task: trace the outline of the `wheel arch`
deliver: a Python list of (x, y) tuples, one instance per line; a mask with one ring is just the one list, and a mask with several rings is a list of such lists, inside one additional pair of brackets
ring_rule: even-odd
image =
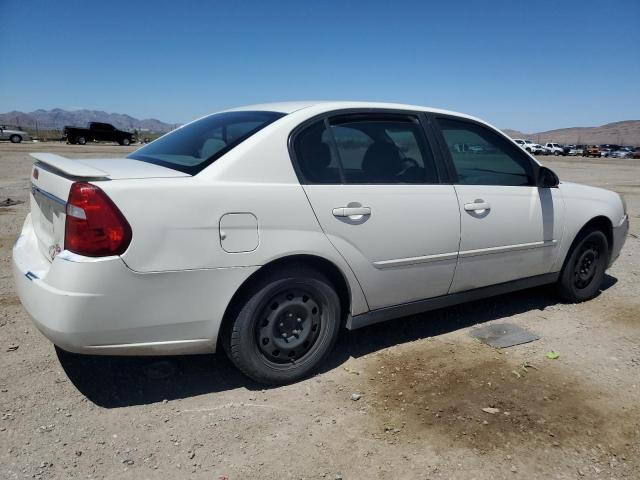
[(256, 280), (278, 269), (291, 265), (311, 267), (323, 273), (332, 283), (340, 299), (342, 314), (342, 323), (345, 324), (351, 310), (352, 298), (352, 292), (351, 287), (344, 273), (335, 263), (323, 257), (310, 254), (296, 254), (275, 259), (262, 266), (245, 280), (233, 295), (226, 308), (220, 326), (217, 340), (218, 350), (225, 335), (233, 320), (234, 316), (238, 312)]
[(582, 237), (584, 232), (590, 229), (597, 229), (602, 231), (606, 235), (608, 246), (608, 254), (611, 256), (613, 245), (613, 223), (606, 215), (599, 215), (592, 218), (583, 225), (573, 238), (569, 248), (566, 253), (562, 265), (562, 270), (563, 270), (573, 250)]

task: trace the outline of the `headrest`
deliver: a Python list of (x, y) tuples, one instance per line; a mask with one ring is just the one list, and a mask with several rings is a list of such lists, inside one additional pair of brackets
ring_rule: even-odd
[(385, 179), (395, 174), (400, 170), (400, 166), (402, 159), (399, 150), (394, 144), (383, 142), (376, 142), (368, 148), (363, 158), (362, 169), (372, 180), (381, 179)]

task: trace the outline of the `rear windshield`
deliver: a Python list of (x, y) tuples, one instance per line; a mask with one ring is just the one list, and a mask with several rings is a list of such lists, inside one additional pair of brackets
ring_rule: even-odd
[(193, 122), (182, 127), (133, 152), (127, 157), (134, 159), (163, 166), (193, 175), (199, 172), (239, 144), (266, 126), (285, 115), (281, 113), (262, 111), (239, 111), (214, 114)]

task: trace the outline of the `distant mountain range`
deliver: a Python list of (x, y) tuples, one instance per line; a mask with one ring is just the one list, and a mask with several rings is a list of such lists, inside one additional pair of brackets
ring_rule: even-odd
[[(110, 123), (120, 129), (131, 131), (138, 130), (160, 133), (165, 133), (180, 125), (166, 123), (156, 119), (147, 119), (139, 120), (129, 115), (86, 109), (69, 111), (57, 108), (52, 110), (38, 110), (28, 113), (17, 111), (0, 114), (0, 124), (16, 126), (34, 129), (37, 125), (40, 130), (54, 129), (61, 130), (65, 125), (82, 126), (91, 121)], [(539, 143), (554, 142), (570, 144), (602, 144), (606, 143), (626, 145), (640, 145), (640, 120), (628, 120), (595, 127), (575, 127), (552, 130), (534, 133), (524, 133), (516, 130), (508, 129), (502, 130), (512, 138), (530, 139)]]
[(146, 119), (140, 120), (126, 114), (110, 113), (102, 111), (81, 109), (69, 111), (57, 108), (50, 110), (40, 109), (29, 113), (14, 111), (0, 114), (0, 124), (15, 126), (33, 129), (37, 127), (42, 130), (59, 130), (68, 125), (75, 126), (84, 126), (91, 121), (103, 122), (113, 124), (116, 128), (129, 131), (138, 130), (160, 133), (164, 133), (176, 128), (178, 124), (169, 124), (156, 119)]
[(516, 130), (504, 129), (503, 131), (512, 138), (516, 138), (529, 139), (538, 143), (554, 142), (566, 144), (607, 144), (630, 145), (636, 146), (640, 145), (640, 120), (629, 120), (606, 124), (601, 126), (593, 127), (576, 127), (559, 129), (535, 133), (524, 133)]

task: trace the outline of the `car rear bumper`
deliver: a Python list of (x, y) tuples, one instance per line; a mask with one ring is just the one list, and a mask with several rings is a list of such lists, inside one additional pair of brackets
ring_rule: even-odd
[(13, 268), (16, 287), (20, 300), (36, 326), (48, 339), (65, 350), (78, 353), (136, 355), (180, 354), (214, 352), (219, 328), (225, 309), (236, 290), (258, 267), (228, 268), (148, 273), (140, 273), (130, 270), (120, 257), (108, 257), (97, 259), (78, 256), (64, 250), (51, 263), (40, 253), (29, 215), (13, 250)]
[(613, 242), (609, 264), (610, 267), (619, 256), (622, 248), (626, 240), (627, 235), (629, 230), (629, 218), (627, 214), (625, 214), (622, 220), (618, 225), (613, 227)]

